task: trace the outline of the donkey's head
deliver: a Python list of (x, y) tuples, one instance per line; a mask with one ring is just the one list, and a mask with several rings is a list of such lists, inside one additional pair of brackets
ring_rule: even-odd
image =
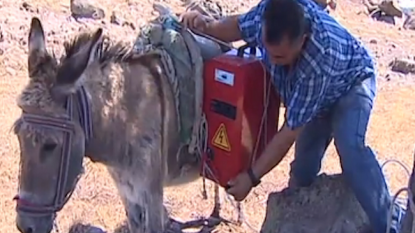
[(102, 39), (102, 29), (98, 29), (95, 33), (79, 35), (72, 43), (65, 43), (66, 54), (60, 59), (56, 59), (54, 55), (49, 53), (46, 48), (45, 37), (41, 22), (38, 18), (32, 18), (28, 40), (28, 71), (29, 81), (17, 100), (17, 104), (22, 111), (21, 117), (16, 121), (14, 129), (20, 145), (20, 164), (19, 191), (16, 197), (17, 205), (17, 213), (16, 224), (21, 233), (47, 233), (51, 231), (55, 215), (64, 205), (69, 198), (74, 189), (82, 170), (82, 163), (85, 152), (85, 144), (90, 134), (90, 116), (88, 98), (82, 86), (82, 81), (94, 65)]

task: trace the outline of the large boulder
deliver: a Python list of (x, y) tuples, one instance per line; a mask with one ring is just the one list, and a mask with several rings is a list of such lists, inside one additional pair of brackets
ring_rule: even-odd
[(268, 199), (266, 216), (260, 232), (267, 233), (349, 233), (366, 232), (369, 226), (368, 219), (354, 195), (340, 174), (330, 175), (322, 174), (317, 179), (310, 187), (302, 188), (289, 187), (281, 191), (270, 194)]

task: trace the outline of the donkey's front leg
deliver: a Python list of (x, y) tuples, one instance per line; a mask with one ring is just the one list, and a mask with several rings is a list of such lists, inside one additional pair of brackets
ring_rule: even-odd
[(160, 233), (164, 232), (164, 228), (166, 223), (164, 215), (165, 215), (163, 208), (163, 196), (150, 191), (142, 190), (144, 191), (139, 193), (139, 197), (137, 200), (133, 201), (128, 200), (125, 206), (129, 227), (131, 233)]
[(123, 198), (128, 222), (131, 233), (160, 233), (164, 232), (165, 227), (167, 223), (166, 214), (163, 205), (163, 197), (162, 188), (154, 187), (156, 184), (140, 187), (137, 191), (136, 198), (132, 199), (128, 198)]
[(124, 205), (130, 230), (131, 233), (163, 233), (166, 225), (167, 224), (166, 213), (163, 206), (163, 182), (153, 169), (151, 176), (145, 173), (146, 168), (143, 168), (132, 171), (124, 170), (116, 172), (112, 169), (112, 174), (118, 187), (120, 195)]

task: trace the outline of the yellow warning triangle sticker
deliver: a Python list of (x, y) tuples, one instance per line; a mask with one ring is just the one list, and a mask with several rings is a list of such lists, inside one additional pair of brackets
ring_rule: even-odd
[(222, 123), (221, 123), (214, 135), (212, 140), (212, 144), (217, 147), (221, 149), (229, 152), (231, 151), (231, 147), (229, 141), (228, 135), (226, 131), (225, 125)]

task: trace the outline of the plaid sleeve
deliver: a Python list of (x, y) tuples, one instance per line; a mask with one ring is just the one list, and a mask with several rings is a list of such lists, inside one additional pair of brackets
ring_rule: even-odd
[(292, 96), (287, 106), (286, 126), (293, 130), (310, 122), (318, 112), (324, 99), (329, 82), (329, 78), (331, 68), (335, 59), (326, 52), (322, 52), (317, 56), (313, 57), (309, 56), (305, 58), (309, 67), (314, 71), (306, 73), (302, 73), (303, 77), (297, 82), (293, 88)]
[(247, 13), (240, 15), (238, 19), (238, 23), (242, 38), (246, 43), (254, 45), (258, 45), (258, 41), (259, 35), (261, 28), (262, 14), (267, 0), (262, 0), (258, 5), (250, 9)]

